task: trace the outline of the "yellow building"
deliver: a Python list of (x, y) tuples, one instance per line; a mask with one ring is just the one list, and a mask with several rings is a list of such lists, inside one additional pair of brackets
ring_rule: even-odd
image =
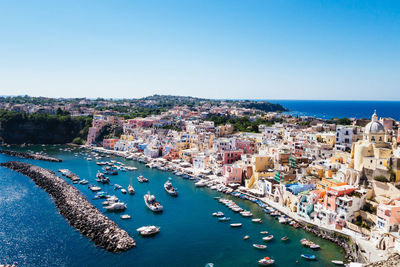
[(391, 145), (387, 142), (387, 138), (384, 127), (378, 120), (376, 112), (372, 116), (371, 122), (366, 125), (364, 131), (363, 140), (358, 141), (357, 143), (353, 144), (352, 151), (353, 165), (355, 170), (361, 171), (365, 168), (373, 170), (378, 169), (387, 170), (388, 160), (392, 154), (392, 150)]

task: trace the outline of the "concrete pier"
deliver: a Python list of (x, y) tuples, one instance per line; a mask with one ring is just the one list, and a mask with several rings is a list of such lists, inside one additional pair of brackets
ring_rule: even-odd
[(11, 156), (14, 156), (22, 158), (38, 160), (54, 162), (62, 162), (62, 160), (57, 158), (47, 156), (38, 154), (34, 154), (25, 152), (14, 151), (8, 150), (0, 150), (0, 153), (3, 154)]
[(65, 217), (69, 224), (78, 230), (83, 235), (90, 239), (98, 246), (111, 252), (120, 252), (128, 250), (135, 246), (135, 241), (128, 233), (120, 228), (111, 220), (105, 216), (95, 207), (74, 187), (59, 177), (52, 171), (33, 165), (20, 162), (12, 161), (0, 164), (0, 166), (6, 167), (29, 177), (40, 187), (50, 194), (54, 201), (61, 215)]

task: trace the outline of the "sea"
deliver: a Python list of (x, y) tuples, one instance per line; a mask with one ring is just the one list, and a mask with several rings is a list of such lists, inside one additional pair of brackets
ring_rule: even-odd
[[(35, 185), (32, 179), (0, 166), (0, 264), (14, 264), (18, 266), (195, 266), (203, 267), (208, 263), (213, 263), (215, 267), (224, 266), (258, 266), (258, 260), (266, 256), (275, 259), (275, 266), (333, 266), (330, 260), (344, 260), (343, 250), (335, 244), (319, 238), (303, 230), (280, 224), (277, 220), (266, 214), (254, 203), (236, 198), (205, 188), (196, 188), (193, 182), (170, 173), (148, 168), (144, 164), (118, 157), (110, 156), (101, 160), (118, 160), (130, 166), (138, 167), (136, 171), (127, 171), (111, 177), (111, 184), (120, 184), (126, 189), (132, 179), (136, 194), (132, 196), (118, 191), (111, 185), (101, 185), (104, 191), (116, 196), (128, 205), (125, 212), (133, 217), (129, 220), (120, 220), (121, 213), (106, 212), (102, 206), (101, 201), (93, 199), (94, 193), (89, 190), (87, 185), (72, 184), (94, 205), (135, 239), (137, 246), (128, 251), (120, 253), (110, 253), (98, 247), (72, 227), (67, 222), (59, 213), (51, 197), (42, 189)], [(68, 148), (58, 145), (49, 146), (28, 146), (22, 150), (35, 152), (42, 151), (48, 155), (63, 159), (61, 163), (38, 161), (17, 158), (0, 154), (0, 162), (15, 160), (31, 163), (54, 171), (61, 177), (57, 169), (66, 168), (95, 185), (95, 174), (101, 167), (86, 159), (90, 155), (88, 151), (80, 148)], [(263, 219), (261, 224), (252, 223), (250, 218), (243, 218), (214, 199), (218, 196), (233, 199), (239, 206), (252, 212), (254, 216)], [(165, 208), (161, 214), (153, 214), (144, 204), (143, 195), (150, 191)], [(161, 233), (146, 239), (138, 235), (135, 229), (147, 225), (161, 226)], [(167, 194), (162, 186), (168, 178), (172, 179), (173, 185), (178, 188), (179, 196), (175, 198)], [(304, 237), (320, 245), (321, 249), (317, 251), (301, 246), (299, 241)], [(231, 218), (231, 222), (219, 222), (211, 213), (221, 211)], [(274, 239), (267, 243), (263, 242), (260, 231), (267, 231), (274, 235)], [(301, 254), (315, 254), (317, 261), (308, 261), (301, 258)], [(141, 184), (135, 179), (140, 175), (149, 178), (150, 182)], [(267, 250), (258, 250), (252, 247), (254, 243), (267, 245)], [(231, 228), (228, 223), (243, 223), (242, 228)], [(279, 239), (284, 236), (290, 237), (289, 242), (283, 242)], [(250, 235), (249, 241), (242, 238), (246, 235)], [(19, 149), (13, 146), (6, 149)]]
[(272, 103), (278, 103), (290, 110), (287, 113), (297, 116), (312, 116), (323, 119), (342, 118), (359, 118), (357, 119), (365, 118), (370, 119), (375, 110), (376, 110), (378, 117), (392, 118), (396, 120), (400, 120), (400, 101), (372, 101), (332, 100), (266, 100)]

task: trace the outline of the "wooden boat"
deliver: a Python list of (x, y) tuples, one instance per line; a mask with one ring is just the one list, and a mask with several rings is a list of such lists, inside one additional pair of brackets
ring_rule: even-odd
[(301, 257), (306, 259), (309, 260), (316, 260), (316, 256), (315, 255), (307, 254), (301, 254)]
[(285, 241), (289, 240), (289, 237), (287, 236), (285, 236), (281, 238), (281, 241)]
[(253, 244), (253, 247), (259, 249), (265, 249), (268, 247), (265, 245), (257, 244)]

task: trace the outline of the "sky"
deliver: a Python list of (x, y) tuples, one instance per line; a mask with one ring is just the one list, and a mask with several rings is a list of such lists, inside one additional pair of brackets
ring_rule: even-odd
[(337, 0), (329, 1), (237, 0), (146, 0), (142, 1), (126, 0), (70, 0), (66, 1), (22, 0), (14, 1), (0, 0), (0, 95), (23, 95), (55, 97), (77, 97), (136, 98), (156, 94), (165, 94), (228, 99), (316, 99), (339, 100), (400, 100), (400, 1), (365, 1)]

